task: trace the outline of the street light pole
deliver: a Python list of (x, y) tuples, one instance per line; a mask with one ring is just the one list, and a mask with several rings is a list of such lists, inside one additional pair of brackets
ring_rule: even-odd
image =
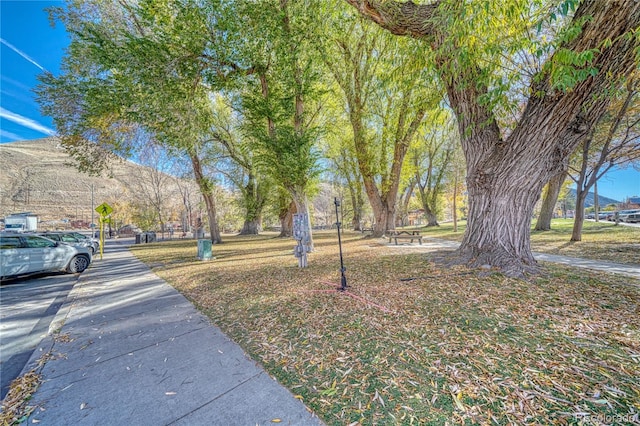
[(337, 290), (341, 291), (345, 291), (347, 287), (347, 279), (345, 273), (346, 269), (344, 266), (342, 249), (341, 240), (341, 233), (340, 231), (341, 227), (341, 223), (340, 218), (338, 212), (338, 208), (341, 204), (337, 197), (335, 197), (334, 201), (336, 214), (336, 218), (337, 222), (336, 223), (338, 234), (339, 250), (340, 258), (341, 286)]
[(94, 185), (93, 183), (89, 184), (91, 185), (85, 184), (91, 191), (91, 219), (90, 227), (92, 231), (92, 237), (93, 235), (93, 228), (91, 225), (95, 224), (94, 223), (94, 216), (95, 212), (94, 205)]
[[(94, 215), (95, 211), (94, 206), (94, 185), (92, 182), (91, 187), (91, 223), (93, 226), (94, 222)], [(93, 227), (92, 229), (92, 234), (93, 232)]]

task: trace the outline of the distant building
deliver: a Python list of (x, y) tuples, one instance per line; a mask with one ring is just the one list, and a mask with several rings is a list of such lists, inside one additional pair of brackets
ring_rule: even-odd
[(633, 197), (628, 197), (625, 207), (628, 208), (640, 208), (640, 197), (635, 196)]

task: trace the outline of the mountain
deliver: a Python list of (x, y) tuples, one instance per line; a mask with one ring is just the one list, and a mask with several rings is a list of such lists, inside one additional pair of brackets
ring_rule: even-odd
[[(618, 204), (621, 202), (598, 194), (598, 203), (601, 208), (610, 204)], [(595, 195), (593, 192), (589, 192), (585, 200), (585, 208), (594, 206), (595, 200)], [(577, 193), (576, 189), (572, 188), (570, 190), (569, 196), (574, 200), (576, 199)]]
[(89, 176), (80, 172), (71, 165), (71, 158), (60, 145), (56, 137), (0, 144), (0, 219), (11, 213), (30, 212), (39, 216), (40, 221), (82, 221), (88, 224), (92, 221), (97, 222), (99, 215), (93, 210), (104, 202), (114, 207), (114, 213), (118, 212), (117, 206), (124, 206), (140, 198), (142, 176), (147, 168), (126, 160), (115, 162), (111, 167), (110, 176), (98, 177)]

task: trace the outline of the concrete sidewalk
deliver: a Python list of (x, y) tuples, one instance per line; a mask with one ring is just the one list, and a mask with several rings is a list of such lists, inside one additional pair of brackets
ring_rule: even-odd
[(36, 407), (27, 424), (57, 425), (261, 425), (277, 423), (291, 425), (322, 425), (321, 421), (288, 391), (245, 355), (240, 347), (230, 340), (178, 292), (154, 274), (130, 253), (126, 245), (109, 240), (103, 260), (98, 260), (82, 275), (52, 324), (52, 329), (60, 331), (44, 339), (34, 353), (25, 371), (33, 367), (40, 356), (50, 351), (52, 357), (41, 370), (43, 382), (28, 404)]
[[(556, 255), (534, 252), (533, 255), (536, 260), (541, 261), (564, 264), (570, 266), (621, 275), (637, 279), (640, 279), (640, 265), (633, 265), (591, 260), (560, 255)], [(428, 237), (423, 237), (423, 243), (420, 245), (413, 243), (404, 243), (396, 245), (392, 243), (384, 243), (391, 248), (411, 248), (412, 250), (433, 251), (444, 249), (449, 249), (454, 250), (458, 248), (460, 243), (453, 241)]]

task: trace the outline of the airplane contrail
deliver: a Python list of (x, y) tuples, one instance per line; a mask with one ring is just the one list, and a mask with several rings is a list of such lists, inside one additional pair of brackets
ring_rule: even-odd
[(28, 61), (30, 62), (41, 70), (43, 71), (47, 71), (44, 67), (39, 64), (25, 53), (20, 50), (2, 38), (0, 38), (0, 42), (8, 47)]
[(25, 139), (25, 138), (10, 132), (0, 129), (0, 137), (4, 137), (10, 139), (17, 140), (21, 140)]
[(0, 107), (0, 118), (3, 118), (23, 126), (50, 136), (54, 135), (55, 131), (47, 127), (42, 125), (34, 120), (14, 113), (9, 111), (2, 107)]

